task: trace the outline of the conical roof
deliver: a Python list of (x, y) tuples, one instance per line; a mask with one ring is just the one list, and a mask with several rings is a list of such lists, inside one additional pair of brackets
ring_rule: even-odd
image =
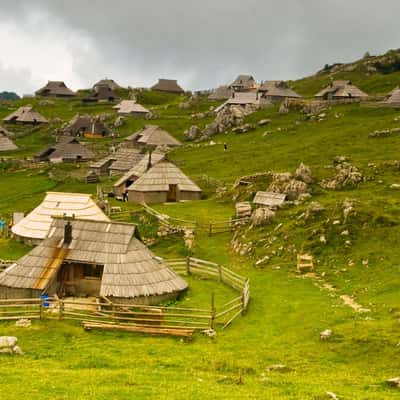
[(386, 103), (391, 104), (400, 104), (400, 88), (397, 88), (392, 91), (390, 96), (386, 101)]
[(52, 221), (52, 217), (57, 216), (67, 216), (72, 217), (73, 215), (78, 218), (103, 221), (109, 221), (109, 219), (102, 211), (92, 199), (90, 194), (86, 194), (55, 192), (47, 192), (45, 197), (42, 203), (20, 221), (12, 227), (12, 232), (19, 237), (31, 239), (41, 240), (45, 238), (49, 230)]
[(149, 192), (158, 191), (163, 192), (169, 190), (169, 185), (176, 185), (180, 191), (197, 192), (201, 192), (201, 189), (176, 166), (170, 162), (166, 161), (160, 161), (134, 182), (128, 189), (130, 191)]
[(48, 121), (39, 113), (33, 110), (33, 107), (29, 105), (25, 106), (23, 106), (19, 108), (14, 112), (2, 120), (6, 122), (11, 122), (30, 123), (34, 124), (35, 123), (48, 123)]
[[(145, 246), (137, 237), (136, 225), (131, 224), (106, 221), (97, 221), (81, 219), (54, 218), (44, 241), (15, 263), (0, 274), (0, 285), (7, 287), (46, 290), (56, 276), (59, 266), (55, 268), (53, 262), (55, 255), (64, 247), (64, 262), (75, 262), (103, 266), (103, 273), (101, 279), (100, 296), (123, 298), (131, 298), (157, 296), (176, 293), (186, 289), (188, 285), (183, 279), (170, 269)], [(71, 223), (72, 240), (67, 246), (64, 242), (65, 224)]]

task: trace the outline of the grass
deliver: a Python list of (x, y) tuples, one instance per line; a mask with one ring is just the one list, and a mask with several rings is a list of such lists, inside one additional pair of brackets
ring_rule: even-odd
[[(176, 339), (107, 332), (85, 332), (78, 324), (54, 321), (37, 322), (30, 328), (18, 328), (10, 323), (0, 323), (0, 335), (16, 335), (25, 354), (21, 357), (0, 356), (0, 394), (10, 400), (26, 397), (33, 399), (149, 399), (259, 399), (325, 399), (325, 391), (334, 391), (340, 399), (398, 399), (398, 392), (385, 384), (385, 380), (398, 375), (400, 365), (399, 282), (400, 234), (399, 192), (389, 186), (400, 181), (400, 170), (394, 165), (400, 150), (400, 136), (368, 138), (371, 131), (398, 127), (398, 110), (388, 108), (367, 108), (352, 104), (329, 108), (322, 122), (310, 121), (301, 113), (295, 111), (279, 116), (277, 105), (247, 116), (247, 122), (257, 123), (260, 119), (269, 118), (272, 123), (245, 134), (220, 134), (212, 138), (216, 145), (205, 143), (189, 145), (173, 151), (170, 156), (182, 169), (205, 189), (206, 198), (200, 201), (154, 206), (158, 211), (175, 217), (207, 223), (211, 220), (226, 220), (234, 214), (233, 192), (219, 200), (214, 195), (216, 186), (230, 185), (241, 176), (267, 170), (293, 172), (300, 162), (310, 165), (313, 173), (312, 200), (320, 202), (326, 209), (322, 214), (306, 221), (302, 216), (310, 202), (280, 210), (272, 225), (250, 229), (242, 228), (238, 235), (239, 240), (252, 244), (253, 251), (244, 257), (234, 253), (230, 245), (232, 235), (228, 233), (208, 237), (206, 232), (198, 231), (193, 250), (195, 256), (226, 265), (251, 279), (251, 302), (247, 315), (238, 319), (227, 330), (220, 330), (214, 340), (198, 334), (190, 344)], [(29, 211), (39, 203), (47, 190), (72, 191), (94, 193), (97, 185), (85, 185), (83, 178), (87, 166), (59, 165), (30, 170), (2, 163), (4, 167), (1, 173), (0, 217), (9, 217), (13, 211)], [(184, 97), (145, 92), (139, 100), (156, 110), (159, 118), (150, 122), (161, 125), (182, 141), (184, 129), (194, 124), (205, 125), (211, 118), (192, 119), (191, 114), (208, 110), (214, 104), (201, 98), (184, 110), (178, 108)], [(333, 175), (332, 160), (337, 154), (346, 156), (366, 175), (366, 181), (354, 188), (332, 191), (322, 189), (317, 182)], [(215, 282), (190, 278), (190, 290), (181, 303), (190, 306), (209, 307), (211, 290), (217, 292), (217, 305), (232, 297), (231, 291)], [(47, 116), (69, 120), (77, 111), (112, 112), (111, 105), (82, 105), (78, 100), (67, 102), (56, 101), (53, 106), (37, 107)], [(335, 285), (336, 293), (321, 289), (313, 278), (295, 275), (295, 255), (292, 249), (314, 253), (319, 281)], [(28, 156), (53, 136), (44, 127), (34, 133), (25, 128), (17, 134), (17, 142), (24, 146), (18, 157)], [(165, 257), (181, 257), (187, 254), (181, 236), (156, 241), (151, 248), (158, 255)], [(0, 258), (17, 259), (29, 249), (11, 239), (0, 239)], [(379, 78), (372, 76), (359, 84), (362, 89), (376, 87), (376, 93), (386, 90), (390, 79), (397, 80), (396, 73)], [(145, 237), (155, 237), (154, 221), (139, 214), (133, 217)], [(366, 314), (355, 313), (339, 299), (342, 294), (352, 295), (357, 302), (372, 310)], [(119, 131), (121, 138), (149, 122), (144, 120), (129, 119)], [(318, 77), (297, 84), (304, 95), (325, 83)], [(354, 199), (355, 213), (344, 223), (342, 205), (346, 198)], [(265, 183), (261, 182), (243, 190), (241, 200), (251, 200), (255, 192)], [(110, 140), (87, 141), (101, 152), (107, 150)], [(284, 373), (266, 371), (270, 364), (285, 364), (289, 369)], [(318, 333), (327, 328), (334, 330), (331, 340), (321, 341)], [(255, 268), (255, 261), (267, 255), (271, 258), (268, 264)], [(111, 200), (125, 209), (137, 210), (137, 206)], [(328, 241), (324, 246), (319, 239), (323, 233)], [(10, 111), (0, 107), (0, 117)], [(223, 142), (228, 143), (228, 152), (223, 151)]]

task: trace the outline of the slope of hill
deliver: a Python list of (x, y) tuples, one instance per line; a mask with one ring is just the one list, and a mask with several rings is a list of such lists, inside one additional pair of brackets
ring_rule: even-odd
[(312, 97), (319, 91), (333, 80), (351, 80), (354, 84), (367, 93), (371, 95), (385, 95), (396, 87), (400, 85), (400, 50), (392, 50), (381, 56), (374, 56), (366, 55), (363, 59), (347, 64), (341, 64), (327, 65), (315, 75), (291, 82), (291, 86), (299, 93), (307, 97)]

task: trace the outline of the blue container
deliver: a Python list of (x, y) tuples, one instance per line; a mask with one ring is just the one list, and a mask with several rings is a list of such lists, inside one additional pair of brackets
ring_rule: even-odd
[(47, 294), (43, 294), (39, 297), (42, 299), (42, 306), (46, 308), (49, 308), (50, 306), (49, 300), (48, 302), (49, 296)]

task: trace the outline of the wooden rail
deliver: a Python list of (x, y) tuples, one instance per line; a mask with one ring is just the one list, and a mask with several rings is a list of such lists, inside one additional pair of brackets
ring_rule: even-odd
[(218, 264), (193, 257), (168, 259), (164, 262), (179, 274), (188, 275), (197, 275), (217, 280), (238, 292), (238, 296), (228, 302), (221, 307), (217, 308), (212, 293), (210, 308), (197, 308), (153, 306), (134, 304), (123, 304), (115, 303), (106, 298), (98, 298), (94, 301), (82, 299), (61, 299), (56, 296), (44, 300), (36, 298), (22, 299), (0, 299), (0, 321), (25, 319), (50, 319), (78, 321), (84, 323), (85, 329), (119, 329), (134, 332), (139, 332), (155, 334), (175, 334), (179, 336), (189, 336), (195, 331), (204, 331), (210, 329), (215, 329), (217, 323), (224, 328), (231, 324), (234, 319), (246, 312), (250, 297), (250, 287), (248, 279), (229, 269)]

